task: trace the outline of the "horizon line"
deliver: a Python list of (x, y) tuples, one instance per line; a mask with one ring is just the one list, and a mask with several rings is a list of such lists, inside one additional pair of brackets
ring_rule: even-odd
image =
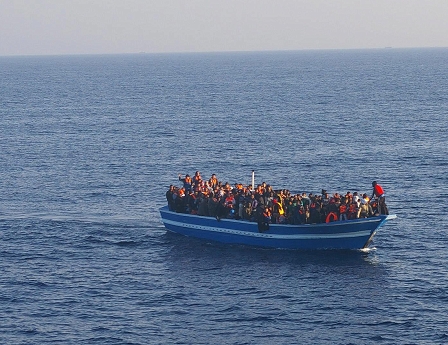
[(384, 47), (358, 48), (315, 48), (293, 49), (282, 49), (274, 50), (276, 49), (256, 50), (226, 50), (218, 51), (220, 50), (212, 51), (178, 51), (156, 52), (148, 52), (144, 51), (134, 52), (104, 53), (66, 53), (34, 54), (12, 54), (0, 55), (1, 58), (6, 57), (34, 57), (79, 56), (96, 56), (131, 55), (167, 55), (209, 54), (238, 53), (264, 53), (287, 52), (300, 52), (323, 51), (337, 51), (384, 50), (401, 50), (424, 49), (446, 49), (448, 46), (420, 46), (400, 47), (386, 46)]

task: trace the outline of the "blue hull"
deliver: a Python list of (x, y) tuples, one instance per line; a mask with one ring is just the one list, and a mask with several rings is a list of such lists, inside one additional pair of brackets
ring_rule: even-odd
[(395, 215), (384, 215), (368, 218), (309, 225), (287, 225), (271, 224), (268, 230), (264, 232), (259, 232), (257, 223), (230, 219), (223, 219), (219, 221), (212, 217), (200, 216), (171, 212), (167, 206), (160, 208), (161, 218), (166, 228), (170, 231), (188, 236), (224, 243), (240, 244), (261, 247), (289, 249), (359, 249), (367, 247), (378, 229), (388, 220), (396, 218)]

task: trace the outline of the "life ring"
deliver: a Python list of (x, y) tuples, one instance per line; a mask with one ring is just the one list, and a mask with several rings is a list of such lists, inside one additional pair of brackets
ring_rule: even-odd
[(336, 213), (335, 212), (331, 212), (327, 215), (326, 219), (326, 223), (333, 222), (333, 221), (337, 221), (338, 219), (338, 217)]

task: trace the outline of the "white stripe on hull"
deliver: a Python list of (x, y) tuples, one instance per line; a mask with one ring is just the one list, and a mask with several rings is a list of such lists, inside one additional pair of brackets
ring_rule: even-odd
[(212, 232), (232, 234), (238, 236), (246, 236), (263, 238), (280, 239), (303, 240), (333, 239), (342, 238), (370, 237), (371, 231), (369, 230), (365, 230), (354, 232), (339, 233), (329, 234), (293, 234), (289, 235), (275, 234), (264, 233), (239, 230), (227, 229), (194, 224), (186, 223), (163, 219), (164, 225), (171, 225), (179, 227), (198, 230)]

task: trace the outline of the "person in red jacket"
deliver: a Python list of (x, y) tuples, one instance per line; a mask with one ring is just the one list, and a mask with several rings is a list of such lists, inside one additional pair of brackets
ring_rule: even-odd
[(372, 182), (373, 191), (371, 199), (375, 196), (378, 200), (378, 210), (379, 214), (389, 215), (387, 214), (389, 214), (385, 201), (385, 194), (383, 188), (375, 181)]

